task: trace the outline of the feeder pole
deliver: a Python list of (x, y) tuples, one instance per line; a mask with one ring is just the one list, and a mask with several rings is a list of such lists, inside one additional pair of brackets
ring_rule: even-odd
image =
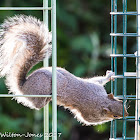
[[(46, 136), (49, 134), (49, 102), (44, 108), (44, 140), (49, 140), (49, 137)], [(48, 10), (43, 10), (43, 20), (45, 24), (49, 31), (48, 15)], [(48, 53), (47, 51), (46, 57), (43, 62), (44, 67), (48, 67), (49, 66)], [(43, 6), (44, 8), (48, 8), (48, 0), (43, 0)]]

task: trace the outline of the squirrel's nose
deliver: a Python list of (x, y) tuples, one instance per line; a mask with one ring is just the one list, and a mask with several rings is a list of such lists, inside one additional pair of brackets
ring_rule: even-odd
[(125, 117), (129, 116), (129, 113), (127, 111), (124, 116)]

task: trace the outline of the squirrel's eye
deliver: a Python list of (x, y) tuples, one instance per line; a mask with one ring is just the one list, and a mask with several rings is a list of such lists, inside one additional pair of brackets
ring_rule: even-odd
[(52, 42), (47, 43), (50, 45), (52, 45)]
[(114, 116), (114, 118), (117, 118), (119, 116)]

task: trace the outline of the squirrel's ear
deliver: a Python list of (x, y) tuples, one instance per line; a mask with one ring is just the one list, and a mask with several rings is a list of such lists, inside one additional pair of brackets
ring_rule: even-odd
[(114, 95), (111, 93), (109, 94), (108, 95), (109, 100), (110, 99), (114, 99)]
[(103, 111), (107, 114), (111, 113), (109, 112), (111, 111), (107, 108), (103, 108)]

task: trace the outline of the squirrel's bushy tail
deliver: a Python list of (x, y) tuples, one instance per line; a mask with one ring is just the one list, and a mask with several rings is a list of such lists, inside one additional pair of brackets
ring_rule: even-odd
[(1, 77), (6, 76), (7, 84), (11, 91), (14, 93), (21, 84), (21, 87), (26, 78), (26, 75), (33, 65), (34, 65), (40, 61), (42, 61), (46, 55), (46, 51), (50, 56), (51, 52), (51, 45), (52, 39), (51, 32), (49, 32), (47, 28), (42, 22), (31, 16), (19, 15), (18, 16), (10, 17), (4, 21), (5, 22), (1, 25), (0, 32), (0, 73)]
[[(1, 25), (0, 34), (0, 46), (1, 44), (0, 51), (0, 67), (1, 75), (4, 76), (7, 74), (9, 74), (11, 67), (13, 67), (15, 64), (16, 59), (18, 61), (23, 65), (23, 61), (25, 63), (28, 63), (27, 59), (28, 60), (29, 59), (33, 61), (32, 63), (34, 64), (40, 61), (45, 57), (46, 53), (46, 50), (50, 55), (51, 51), (51, 47), (49, 45), (47, 46), (51, 41), (51, 34), (48, 30), (44, 24), (35, 18), (30, 16), (20, 15), (12, 17), (11, 17), (5, 20), (3, 24)], [(22, 58), (20, 61), (19, 59), (22, 57)], [(23, 56), (24, 54), (24, 58)]]

